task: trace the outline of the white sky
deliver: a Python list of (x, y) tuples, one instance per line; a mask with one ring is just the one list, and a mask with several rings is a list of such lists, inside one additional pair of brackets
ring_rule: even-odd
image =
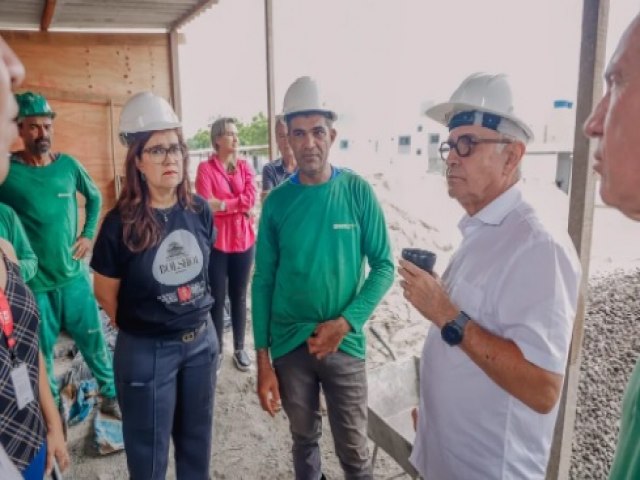
[[(407, 118), (416, 119), (425, 101), (445, 101), (465, 76), (475, 71), (504, 72), (510, 75), (516, 98), (516, 109), (539, 133), (552, 108), (553, 99), (576, 99), (582, 0), (320, 0), (274, 0), (274, 51), (276, 110), (280, 111), (285, 90), (295, 78), (304, 75), (315, 76), (332, 99), (344, 122), (374, 131)], [(185, 28), (186, 43), (179, 49), (185, 133), (189, 136), (219, 115), (234, 116), (244, 121), (267, 108), (263, 0), (222, 0)], [(640, 8), (640, 0), (611, 0), (607, 49), (609, 57), (623, 30)]]

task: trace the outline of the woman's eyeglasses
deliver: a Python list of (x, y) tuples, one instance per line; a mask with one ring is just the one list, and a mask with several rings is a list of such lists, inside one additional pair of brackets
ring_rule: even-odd
[(166, 147), (159, 145), (154, 146), (143, 149), (142, 152), (148, 154), (152, 162), (156, 164), (161, 164), (165, 162), (167, 158), (174, 160), (181, 160), (185, 155), (185, 148), (181, 145), (177, 144), (173, 144), (168, 147)]

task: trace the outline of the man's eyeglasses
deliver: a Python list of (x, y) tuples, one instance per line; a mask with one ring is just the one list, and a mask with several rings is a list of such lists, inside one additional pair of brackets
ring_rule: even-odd
[(440, 155), (443, 161), (447, 161), (451, 150), (454, 149), (459, 157), (463, 158), (471, 156), (473, 150), (476, 145), (484, 143), (501, 144), (508, 144), (512, 143), (512, 140), (504, 139), (488, 139), (476, 138), (470, 135), (462, 135), (455, 141), (449, 140), (442, 142), (439, 148)]
[(178, 144), (171, 144), (168, 148), (161, 145), (158, 145), (143, 149), (142, 152), (148, 154), (152, 162), (156, 164), (160, 164), (164, 163), (167, 158), (174, 160), (180, 160), (184, 158), (185, 154), (185, 150), (183, 146)]

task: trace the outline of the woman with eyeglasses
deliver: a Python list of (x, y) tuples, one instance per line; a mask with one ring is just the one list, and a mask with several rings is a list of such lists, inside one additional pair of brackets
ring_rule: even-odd
[(255, 204), (256, 196), (253, 171), (248, 162), (238, 156), (238, 132), (235, 120), (231, 118), (220, 118), (211, 125), (211, 141), (215, 151), (209, 159), (198, 166), (195, 186), (198, 193), (209, 202), (210, 206), (215, 213), (215, 224), (217, 231), (217, 238), (212, 250), (209, 272), (214, 303), (212, 311), (213, 320), (220, 343), (220, 361), (223, 353), (223, 327), (224, 303), (228, 285), (234, 346), (233, 360), (236, 367), (242, 371), (247, 371), (252, 363), (245, 350), (246, 306), (246, 295), (250, 272), (254, 257), (255, 231), (251, 211)]
[(205, 200), (191, 194), (187, 173), (188, 155), (180, 129), (180, 122), (166, 100), (147, 91), (132, 97), (123, 108), (120, 119), (120, 136), (128, 148), (125, 164), (126, 179), (123, 190), (114, 208), (106, 215), (95, 244), (91, 265), (95, 272), (94, 286), (97, 299), (119, 329), (114, 355), (114, 371), (121, 410), (125, 448), (130, 477), (136, 479), (165, 479), (171, 438), (174, 443), (176, 478), (188, 480), (208, 480), (212, 438), (214, 394), (217, 375), (218, 340), (210, 318), (212, 300), (208, 286), (208, 269), (210, 248), (215, 236), (211, 211)]

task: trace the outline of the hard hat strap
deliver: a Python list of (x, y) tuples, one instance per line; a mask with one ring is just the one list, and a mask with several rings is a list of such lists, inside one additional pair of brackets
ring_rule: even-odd
[(496, 114), (474, 110), (475, 111), (467, 111), (456, 113), (451, 119), (448, 126), (450, 131), (458, 127), (472, 125), (478, 125), (521, 140), (526, 143), (527, 141), (527, 136), (523, 129), (511, 120)]
[(462, 126), (474, 125), (478, 125), (495, 131), (499, 131), (499, 125), (504, 119), (500, 115), (477, 111), (466, 111), (455, 114), (449, 123), (449, 130)]

